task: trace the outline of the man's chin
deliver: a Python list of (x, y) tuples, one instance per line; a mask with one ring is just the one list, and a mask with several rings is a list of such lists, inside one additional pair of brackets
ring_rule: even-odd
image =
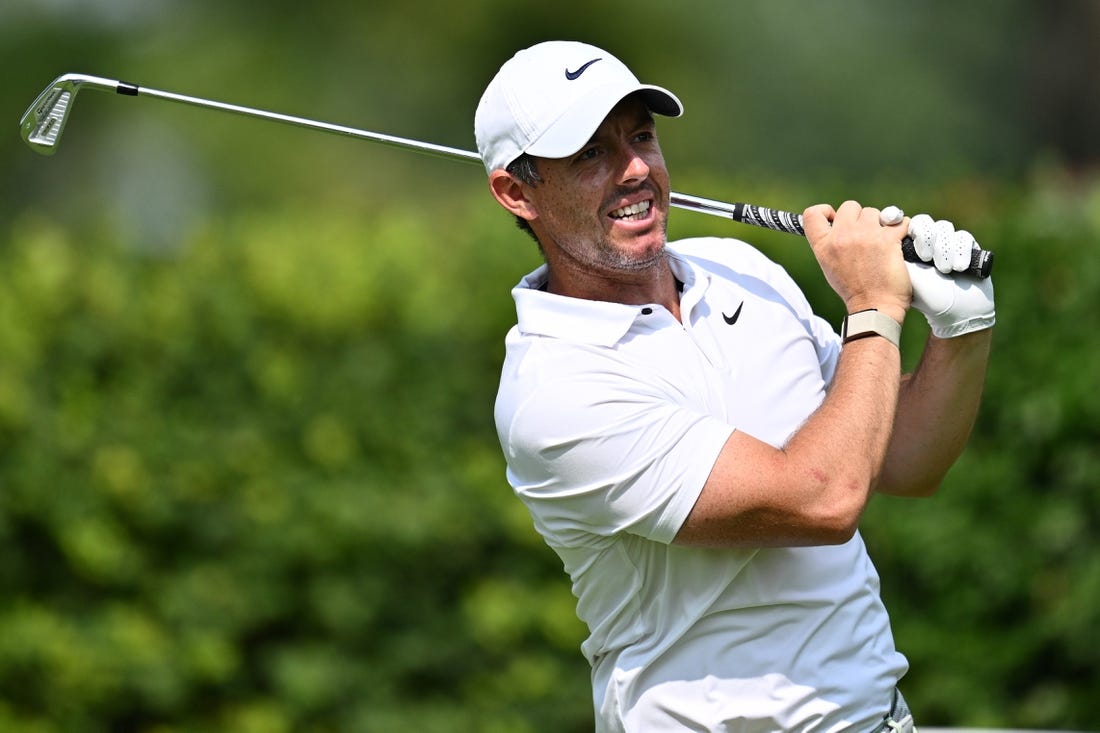
[(620, 269), (635, 271), (645, 270), (659, 265), (667, 259), (667, 253), (663, 241), (660, 245), (629, 253), (623, 252), (618, 264)]

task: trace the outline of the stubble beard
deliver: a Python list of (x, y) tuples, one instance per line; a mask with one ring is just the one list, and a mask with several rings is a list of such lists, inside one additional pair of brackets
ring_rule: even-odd
[(602, 255), (603, 263), (608, 269), (627, 272), (638, 272), (648, 270), (661, 264), (667, 259), (667, 253), (664, 242), (665, 238), (663, 236), (661, 247), (648, 253), (644, 256), (640, 256), (617, 249), (605, 241), (599, 249)]
[(611, 242), (605, 242), (606, 251), (610, 260), (617, 260), (617, 262), (608, 262), (622, 271), (638, 272), (653, 268), (663, 264), (667, 258), (667, 222), (663, 220), (659, 223), (660, 233), (660, 246), (647, 251), (641, 255), (615, 248)]
[[(644, 271), (662, 265), (667, 259), (667, 218), (662, 216), (659, 222), (655, 224), (660, 230), (660, 246), (646, 251), (640, 254), (617, 246), (611, 236), (601, 237), (592, 249), (593, 255), (590, 264), (602, 270), (607, 270), (632, 273)], [(583, 247), (572, 251), (584, 251)]]
[[(653, 226), (653, 233), (639, 236), (648, 237), (655, 233), (660, 241), (649, 244), (641, 253), (637, 247), (631, 248), (630, 244), (636, 238), (630, 235), (626, 244), (617, 244), (612, 232), (605, 232), (593, 238), (576, 235), (566, 238), (559, 238), (547, 233), (556, 244), (553, 248), (560, 254), (554, 258), (560, 265), (614, 278), (614, 273), (632, 275), (659, 267), (667, 261), (667, 208), (662, 207)], [(588, 212), (575, 211), (574, 222), (583, 220)], [(661, 200), (660, 194), (654, 189), (654, 206)], [(626, 192), (616, 192), (615, 196), (630, 195)]]

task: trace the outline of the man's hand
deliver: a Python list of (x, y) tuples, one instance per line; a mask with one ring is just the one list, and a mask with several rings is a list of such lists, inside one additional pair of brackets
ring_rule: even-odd
[(945, 274), (966, 271), (970, 266), (973, 250), (980, 248), (974, 237), (966, 230), (956, 230), (953, 224), (946, 220), (934, 220), (928, 214), (918, 214), (909, 221), (908, 231), (913, 240), (914, 249), (920, 259), (926, 263), (933, 263), (937, 270)]
[(847, 201), (836, 210), (826, 204), (809, 207), (802, 216), (806, 235), (829, 284), (844, 302), (849, 313), (873, 308), (902, 323), (912, 298), (912, 288), (905, 267), (900, 245), (906, 231), (907, 220), (891, 227), (880, 224), (878, 209), (862, 206), (854, 201)]
[(991, 327), (996, 322), (992, 281), (988, 278), (978, 279), (955, 274), (967, 270), (970, 263), (972, 250), (979, 247), (973, 236), (965, 230), (956, 230), (951, 222), (945, 220), (935, 221), (926, 214), (919, 214), (910, 221), (908, 229), (918, 255), (926, 264), (907, 264), (913, 291), (913, 306), (926, 316), (934, 336), (941, 338), (950, 338)]
[(992, 327), (995, 322), (995, 311), (992, 278), (979, 279), (958, 275), (945, 275), (932, 265), (906, 263), (913, 289), (913, 307), (925, 315), (934, 336), (943, 339), (950, 338)]

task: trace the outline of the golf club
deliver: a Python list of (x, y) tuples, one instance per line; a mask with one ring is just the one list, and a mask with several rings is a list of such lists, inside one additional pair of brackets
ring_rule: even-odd
[[(85, 87), (127, 96), (144, 96), (288, 124), (356, 138), (445, 158), (481, 163), (480, 157), (474, 152), (293, 116), (164, 91), (91, 75), (69, 73), (59, 77), (49, 84), (30, 106), (20, 120), (21, 136), (32, 149), (44, 155), (51, 155), (56, 151), (79, 89)], [(672, 192), (670, 196), (671, 205), (688, 210), (723, 217), (739, 222), (805, 237), (801, 216), (794, 213), (742, 203), (730, 203)], [(970, 266), (965, 273), (978, 278), (988, 277), (992, 269), (993, 252), (975, 248), (972, 254)], [(914, 248), (911, 237), (906, 236), (901, 245), (906, 261), (922, 263)]]

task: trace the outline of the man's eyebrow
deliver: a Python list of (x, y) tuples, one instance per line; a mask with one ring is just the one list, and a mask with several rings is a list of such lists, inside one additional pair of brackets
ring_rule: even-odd
[[(643, 109), (637, 116), (634, 122), (634, 127), (645, 127), (650, 126), (655, 127), (656, 123), (655, 118), (651, 112), (647, 109)], [(601, 124), (582, 148), (597, 142), (600, 132), (604, 128)]]

